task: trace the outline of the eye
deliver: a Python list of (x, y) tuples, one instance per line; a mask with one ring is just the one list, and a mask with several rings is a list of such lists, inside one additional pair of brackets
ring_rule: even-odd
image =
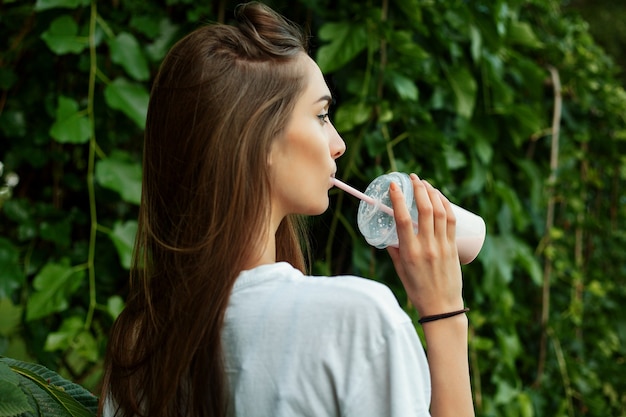
[(329, 113), (328, 112), (321, 114), (317, 115), (317, 117), (323, 125), (329, 122)]

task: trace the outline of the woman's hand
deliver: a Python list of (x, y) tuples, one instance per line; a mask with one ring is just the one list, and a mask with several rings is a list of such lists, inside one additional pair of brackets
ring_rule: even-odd
[(396, 184), (392, 183), (390, 187), (390, 196), (393, 206), (399, 242), (398, 248), (389, 247), (388, 250), (398, 274), (411, 301), (421, 316), (434, 315), (463, 309), (462, 288), (462, 274), (455, 239), (456, 221), (451, 205), (444, 195), (425, 181), (420, 180), (414, 173), (410, 175), (418, 212), (418, 234), (414, 233), (412, 221), (402, 192)]
[[(411, 177), (418, 213), (418, 234), (414, 233), (411, 218), (402, 193), (396, 184), (390, 185), (390, 195), (393, 206), (399, 241), (399, 248), (387, 248), (410, 299), (422, 317), (461, 310), (464, 306), (462, 296), (462, 277), (455, 239), (456, 221), (449, 201), (438, 191), (412, 173)], [(468, 321), (466, 315), (457, 315), (452, 317), (423, 324), (428, 352), (428, 360), (431, 379), (431, 416), (436, 417), (474, 417), (474, 412), (469, 374), (468, 351)]]

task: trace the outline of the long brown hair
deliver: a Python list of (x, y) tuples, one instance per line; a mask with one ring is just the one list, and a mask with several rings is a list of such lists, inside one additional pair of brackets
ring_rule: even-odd
[[(221, 416), (226, 413), (227, 393), (220, 333), (229, 296), (236, 278), (252, 255), (258, 252), (269, 223), (270, 195), (267, 159), (272, 142), (285, 128), (296, 100), (304, 89), (302, 68), (296, 64), (299, 53), (306, 53), (305, 38), (300, 30), (267, 7), (257, 3), (248, 3), (236, 9), (236, 26), (217, 24), (200, 27), (174, 45), (164, 60), (153, 85), (146, 124), (143, 167), (143, 189), (130, 292), (125, 309), (114, 324), (108, 346), (101, 408), (105, 401), (115, 405), (118, 416)], [(284, 260), (304, 270), (304, 259), (296, 222), (290, 217), (283, 221), (276, 235), (277, 260)]]

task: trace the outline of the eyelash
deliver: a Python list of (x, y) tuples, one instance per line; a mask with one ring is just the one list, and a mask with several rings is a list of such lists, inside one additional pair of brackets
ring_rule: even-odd
[(317, 115), (317, 116), (320, 121), (320, 122), (324, 124), (329, 122), (329, 114), (328, 112), (323, 114)]

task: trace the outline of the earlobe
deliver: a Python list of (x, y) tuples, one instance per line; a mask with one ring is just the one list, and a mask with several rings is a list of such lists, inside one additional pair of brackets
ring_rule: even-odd
[(267, 156), (267, 164), (268, 168), (272, 167), (273, 163), (273, 159), (274, 147), (272, 144), (272, 148), (270, 151)]

